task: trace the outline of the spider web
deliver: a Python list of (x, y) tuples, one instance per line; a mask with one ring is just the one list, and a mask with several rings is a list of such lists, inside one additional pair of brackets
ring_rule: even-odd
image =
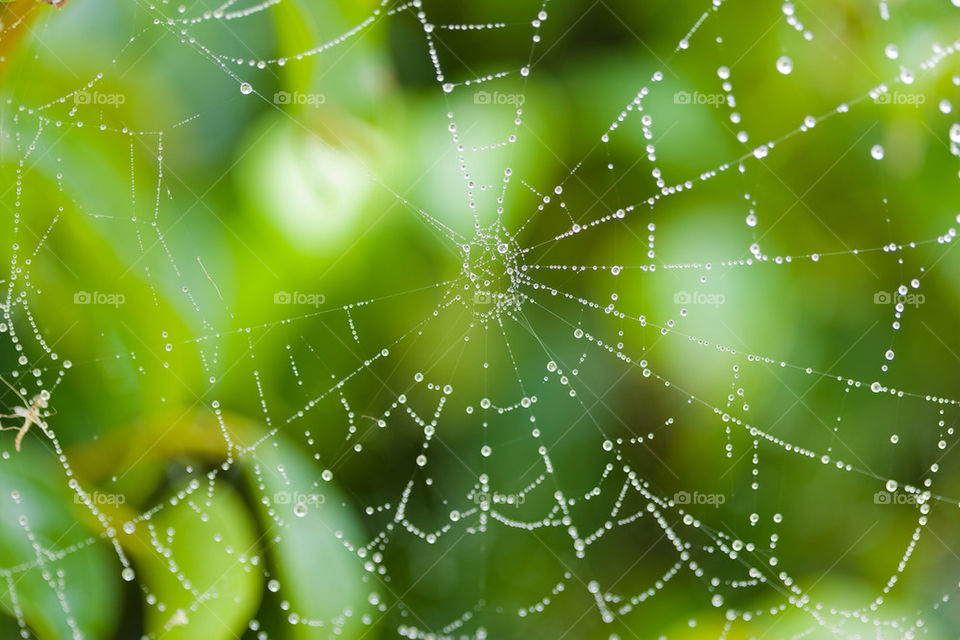
[[(957, 8), (862, 3), (845, 7), (870, 36), (848, 45), (844, 19), (829, 4), (785, 3), (760, 9), (717, 0), (701, 9), (517, 2), (499, 16), (484, 6), (383, 0), (330, 15), (288, 0), (208, 7), (139, 3), (128, 11), (134, 34), (111, 49), (104, 67), (64, 96), (37, 84), (5, 98), (3, 113), (8, 264), (2, 326), (9, 428), (38, 413), (20, 452), (4, 437), (4, 527), (19, 543), (4, 555), (5, 606), (23, 637), (101, 637), (76, 592), (91, 579), (87, 562), (108, 561), (144, 611), (130, 637), (208, 637), (245, 628), (246, 637), (456, 638), (539, 637), (940, 637), (955, 619), (957, 475), (948, 462), (955, 440), (957, 364), (951, 274), (960, 132), (950, 100), (957, 92)], [(197, 168), (180, 149), (196, 144), (212, 157), (228, 144), (207, 138), (224, 102), (266, 106), (312, 154), (305, 181), (334, 194), (329, 208), (379, 209), (361, 233), (353, 212), (309, 229), (271, 212), (308, 243), (393, 241), (391, 252), (288, 281), (273, 274), (256, 228), (203, 204), (223, 177), (201, 174), (202, 191), (181, 175)], [(397, 152), (374, 140), (349, 110), (385, 115), (362, 72), (346, 84), (335, 67), (376, 33), (418, 46), (414, 76), (429, 86), (429, 125)], [(154, 59), (186, 64), (210, 86), (184, 89), (200, 106), (144, 91), (130, 105), (116, 87)], [(564, 57), (568, 41), (601, 25), (633, 44), (616, 70)], [(282, 51), (264, 26), (289, 10), (309, 24), (304, 48)], [(37, 42), (79, 37), (80, 1), (43, 20)], [(128, 192), (104, 193), (90, 186), (99, 174), (117, 171), (100, 149), (123, 149)], [(68, 523), (51, 515), (31, 466), (57, 474)], [(203, 621), (237, 581), (254, 585), (255, 599), (226, 603), (231, 617), (210, 631)], [(307, 82), (326, 93), (284, 92), (282, 78), (316, 60), (329, 64)], [(245, 283), (212, 248), (219, 242), (256, 264), (261, 280)], [(137, 477), (162, 479), (157, 493), (128, 496)], [(239, 503), (256, 533), (226, 530)], [(648, 24), (671, 36), (671, 47), (646, 46)], [(30, 580), (53, 599), (30, 604)], [(761, 43), (772, 33), (782, 40), (778, 57)], [(408, 176), (377, 156), (418, 168)], [(892, 44), (899, 27), (914, 40)], [(314, 119), (315, 106), (340, 114)], [(92, 379), (102, 392), (82, 398)]]

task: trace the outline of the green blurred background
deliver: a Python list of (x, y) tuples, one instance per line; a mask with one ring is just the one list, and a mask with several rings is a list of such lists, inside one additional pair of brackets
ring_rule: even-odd
[[(952, 251), (960, 164), (950, 136), (960, 98), (953, 48), (960, 33), (960, 10), (949, 2), (889, 2), (889, 21), (875, 2), (741, 3), (580, 1), (550, 4), (531, 55), (538, 1), (422, 2), (431, 25), (506, 23), (489, 30), (434, 29), (436, 53), (453, 92), (440, 89), (417, 4), (287, 0), (237, 20), (203, 19), (217, 5), (71, 0), (61, 8), (20, 0), (2, 6), (0, 111), (4, 276), (3, 376), (30, 392), (52, 391), (50, 424), (73, 476), (98, 502), (101, 522), (77, 499), (53, 444), (34, 428), (18, 453), (4, 432), (0, 499), (1, 637), (179, 638), (476, 637), (503, 638), (806, 637), (956, 637), (960, 518), (954, 427), (960, 358), (958, 256)], [(531, 265), (583, 265), (587, 271), (531, 269), (519, 310), (485, 322), (468, 296), (447, 289), (463, 270), (459, 249), (422, 212), (468, 240), (475, 235), (471, 188), (484, 229), (498, 219)], [(936, 495), (928, 504), (877, 504), (888, 479), (918, 488)], [(630, 205), (630, 213), (560, 242), (556, 235)], [(482, 505), (475, 490), (516, 495), (535, 483), (520, 505)], [(523, 98), (521, 124), (513, 104), (477, 104), (478, 89)], [(679, 492), (715, 496), (723, 504), (663, 505)], [(634, 107), (604, 143), (600, 138), (644, 87), (643, 120)], [(377, 11), (369, 26), (311, 57), (295, 56), (349, 32)], [(919, 305), (876, 304), (903, 284)], [(735, 107), (713, 104), (724, 91), (718, 67), (727, 66)], [(647, 205), (647, 198), (688, 180), (697, 183)], [(513, 73), (475, 88), (464, 81), (507, 70)], [(631, 470), (638, 484), (612, 513)], [(133, 579), (123, 578), (117, 548), (131, 560)], [(708, 14), (685, 48), (677, 45), (706, 10)], [(727, 420), (727, 414), (769, 434), (769, 440)], [(578, 555), (575, 541), (606, 531)], [(868, 95), (885, 82), (893, 101)], [(278, 105), (277, 92), (309, 98)], [(775, 68), (782, 55), (793, 61), (789, 75)], [(762, 159), (751, 153), (769, 140), (776, 143)], [(4, 414), (23, 403), (7, 392)], [(464, 151), (451, 141), (450, 111)], [(542, 445), (554, 470), (544, 476)], [(403, 499), (407, 521), (394, 520)]]

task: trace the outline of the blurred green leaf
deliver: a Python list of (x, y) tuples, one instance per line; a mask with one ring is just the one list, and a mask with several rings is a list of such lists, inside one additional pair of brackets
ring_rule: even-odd
[[(259, 512), (264, 528), (283, 530), (280, 536), (269, 536), (271, 557), (276, 567), (276, 583), (270, 583), (271, 590), (278, 589), (283, 598), (290, 601), (292, 610), (301, 618), (324, 620), (324, 627), (315, 629), (305, 626), (297, 627), (301, 638), (329, 637), (328, 621), (343, 618), (346, 610), (356, 610), (358, 603), (367, 602), (372, 589), (364, 584), (364, 571), (360, 560), (344, 546), (344, 540), (354, 542), (364, 539), (358, 524), (349, 510), (342, 507), (343, 499), (332, 482), (317, 483), (315, 466), (305, 454), (278, 435), (274, 438), (276, 446), (264, 446), (257, 450), (254, 463), (246, 466), (249, 480), (272, 504), (262, 506)], [(345, 623), (339, 637), (347, 639), (361, 637), (366, 630), (357, 623), (355, 614), (352, 622)]]
[(214, 491), (208, 493), (206, 486), (175, 505), (168, 505), (151, 520), (152, 529), (145, 523), (139, 523), (136, 536), (152, 542), (153, 548), (139, 554), (137, 566), (147, 588), (165, 607), (148, 607), (146, 629), (167, 640), (202, 638), (213, 640), (236, 638), (257, 607), (262, 589), (261, 573), (253, 565), (259, 563), (260, 549), (253, 522), (238, 494), (224, 482), (217, 482)]
[[(119, 564), (106, 545), (98, 541), (88, 543), (94, 533), (73, 517), (72, 494), (67, 490), (61, 470), (29, 454), (26, 449), (13, 459), (0, 463), (0, 495), (4, 496), (3, 511), (8, 517), (0, 519), (0, 566), (26, 569), (0, 578), (0, 604), (7, 613), (13, 615), (15, 599), (27, 624), (42, 640), (74, 638), (78, 632), (89, 639), (109, 637), (117, 621), (116, 611), (120, 608)], [(79, 544), (79, 549), (60, 558), (56, 552)]]

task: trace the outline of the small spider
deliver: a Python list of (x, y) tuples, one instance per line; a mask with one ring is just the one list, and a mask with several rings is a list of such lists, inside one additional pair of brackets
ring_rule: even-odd
[(23, 406), (17, 406), (13, 408), (13, 414), (0, 414), (0, 418), (16, 418), (25, 420), (22, 426), (2, 427), (0, 431), (13, 430), (18, 431), (15, 441), (15, 448), (19, 453), (22, 440), (31, 426), (35, 423), (47, 434), (47, 426), (43, 419), (51, 414), (42, 410), (48, 407), (49, 392), (44, 391), (33, 397), (32, 402), (27, 402), (21, 392), (0, 375), (0, 381), (12, 390), (23, 403)]

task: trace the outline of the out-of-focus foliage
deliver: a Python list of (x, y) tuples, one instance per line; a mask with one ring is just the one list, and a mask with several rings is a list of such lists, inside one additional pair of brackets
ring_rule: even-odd
[[(20, 0), (2, 7), (0, 239), (21, 223), (31, 253), (56, 214), (57, 225), (35, 259), (33, 312), (40, 329), (75, 366), (55, 392), (53, 426), (86, 490), (124, 496), (124, 503), (104, 510), (116, 525), (174, 497), (188, 480), (227, 463), (228, 453), (211, 401), (230, 408), (225, 429), (243, 447), (278, 429), (281, 435), (196, 494), (203, 508), (176, 500), (151, 522), (119, 537), (137, 572), (128, 583), (97, 519), (75, 501), (62, 466), (35, 435), (0, 461), (0, 568), (47, 561), (45, 551), (84, 545), (49, 567), (13, 573), (19, 605), (4, 594), (0, 637), (15, 637), (17, 606), (38, 638), (70, 638), (69, 616), (87, 637), (229, 638), (241, 636), (253, 615), (273, 638), (327, 637), (327, 630), (287, 623), (287, 607), (330, 619), (377, 591), (340, 539), (364, 540), (363, 506), (399, 497), (421, 443), (414, 431), (375, 451), (382, 463), (317, 489), (319, 464), (305, 438), (326, 452), (343, 450), (345, 415), (323, 407), (301, 422), (286, 422), (310, 397), (292, 376), (288, 344), (314, 358), (296, 365), (324, 380), (350, 372), (423, 318), (438, 300), (431, 284), (458, 276), (456, 249), (412, 212), (415, 206), (468, 236), (474, 225), (445, 114), (452, 108), (473, 113), (474, 93), (441, 91), (416, 16), (395, 16), (317, 56), (261, 72), (250, 95), (239, 91), (249, 65), (214, 61), (206, 50), (252, 59), (302, 52), (352, 28), (375, 7), (373, 1), (284, 0), (262, 17), (197, 28), (197, 42), (160, 23), (149, 3), (72, 0), (61, 8)], [(509, 161), (514, 173), (536, 188), (557, 184), (587, 157), (567, 195), (570, 209), (589, 219), (656, 194), (641, 129), (624, 127), (622, 138), (596, 152), (599, 136), (657, 69), (666, 77), (644, 104), (655, 121), (656, 165), (668, 177), (691, 179), (850, 100), (865, 102), (788, 141), (743, 175), (734, 168), (703, 187), (662, 200), (655, 213), (658, 264), (714, 263), (709, 292), (724, 296), (723, 308), (684, 320), (682, 333), (838, 376), (875, 379), (889, 342), (892, 311), (871, 299), (922, 272), (925, 307), (907, 310), (888, 384), (933, 396), (956, 397), (960, 257), (937, 242), (920, 245), (901, 262), (876, 247), (935, 238), (955, 222), (958, 162), (945, 147), (951, 122), (932, 96), (959, 100), (955, 61), (913, 85), (932, 98), (921, 105), (870, 105), (868, 91), (960, 34), (959, 9), (932, 2), (890, 2), (895, 20), (881, 21), (875, 6), (850, 0), (803, 3), (812, 43), (786, 23), (781, 6), (731, 1), (709, 17), (686, 51), (676, 45), (710, 3), (622, 1), (554, 3), (531, 79), (524, 87), (524, 123)], [(840, 475), (767, 448), (759, 451), (766, 492), (754, 493), (749, 439), (728, 460), (720, 418), (706, 411), (657, 433), (643, 462), (645, 478), (667, 493), (710, 489), (730, 497), (711, 517), (740, 526), (753, 513), (784, 513), (776, 556), (820, 598), (853, 609), (867, 606), (897, 566), (917, 518), (880, 518), (871, 497), (882, 485)], [(934, 411), (915, 416), (893, 398), (847, 393), (798, 370), (740, 371), (753, 424), (767, 425), (778, 438), (832, 453), (883, 477), (923, 478), (942, 431)], [(476, 606), (475, 584), (483, 583), (488, 603), (513, 615), (491, 625), (491, 637), (511, 637), (514, 610), (541, 598), (558, 579), (555, 530), (534, 541), (496, 530), (434, 567), (437, 550), (418, 539), (404, 543), (395, 567), (400, 583), (420, 586), (392, 594), (438, 629)], [(585, 491), (606, 462), (592, 421), (623, 439), (657, 430), (690, 403), (655, 392), (595, 357), (580, 366), (591, 412), (570, 409), (559, 391), (536, 405), (566, 492)], [(690, 576), (611, 628), (598, 620), (590, 602), (543, 617), (540, 637), (720, 636), (724, 623)], [(463, 488), (462, 466), (526, 483), (528, 431), (490, 434), (501, 457), (482, 461), (477, 433), (461, 413), (443, 418), (452, 456), (430, 470), (436, 486)], [(956, 586), (956, 507), (936, 520), (910, 563), (911, 591), (894, 591), (888, 610), (910, 614)], [(731, 362), (687, 339), (644, 342), (631, 333), (625, 347), (657, 361), (662, 376), (721, 400), (731, 391)], [(588, 556), (591, 572), (626, 570), (620, 590), (643, 591), (676, 561), (662, 531), (648, 523), (642, 534), (614, 533)], [(437, 362), (437, 375), (456, 375), (466, 316), (412, 346), (385, 380), (368, 379), (353, 399), (357, 414), (382, 410), (388, 388), (403, 388), (422, 362)], [(675, 295), (701, 286), (687, 271), (622, 273), (616, 287), (631, 317), (679, 318)], [(545, 263), (641, 264), (646, 251), (646, 220), (558, 248)], [(569, 307), (514, 353), (522, 376), (541, 377), (545, 358), (539, 343), (558, 345), (555, 358), (577, 363), (585, 347), (568, 340), (582, 313)], [(530, 48), (513, 26), (457, 51), (462, 78), (495, 72)], [(36, 151), (19, 164), (38, 129), (32, 111), (91, 83), (102, 72), (97, 91), (123, 96), (123, 102), (79, 110), (86, 126), (70, 127), (57, 103)], [(518, 14), (515, 1), (425, 2), (425, 10), (449, 23), (489, 22)], [(676, 103), (676, 91), (722, 92), (718, 66), (735, 65), (736, 108), (751, 140), (740, 143), (727, 109)], [(422, 288), (386, 308), (355, 315), (363, 343), (353, 344), (344, 315), (319, 315), (304, 328), (288, 329), (292, 317)], [(457, 391), (471, 398), (505, 397), (516, 388), (511, 361), (490, 355), (492, 376), (459, 379)], [(747, 258), (755, 241), (769, 256), (821, 254), (819, 262), (720, 269), (720, 261)], [(471, 137), (495, 140), (512, 133), (510, 110), (475, 111)], [(324, 494), (304, 517), (258, 502), (258, 494)], [(608, 281), (564, 275), (553, 280), (592, 300), (611, 300)], [(198, 337), (237, 331), (215, 354), (223, 372), (210, 382)], [(347, 620), (343, 638), (393, 637), (396, 627)], [(123, 306), (62, 305), (79, 291), (124, 296)], [(275, 305), (277, 292), (311, 292), (324, 302), (305, 309)], [(936, 480), (945, 495), (956, 498), (960, 468), (944, 459)], [(956, 610), (943, 606), (928, 622), (934, 638), (960, 623)], [(809, 617), (790, 613), (770, 637), (787, 637), (809, 626)], [(65, 580), (69, 617), (51, 588), (58, 567), (84, 581)], [(533, 197), (504, 215), (516, 227), (537, 207)], [(314, 104), (275, 104), (277, 92), (321, 96)], [(16, 370), (19, 352), (4, 339), (0, 372)], [(557, 220), (536, 218), (529, 237), (553, 237)], [(736, 603), (742, 609), (776, 607), (773, 596)], [(261, 576), (263, 565), (290, 591), (277, 594)], [(469, 343), (462, 359), (482, 362), (485, 348)], [(789, 76), (773, 71), (783, 54), (794, 60)], [(167, 603), (162, 615), (143, 603), (147, 593)], [(161, 136), (121, 131), (162, 132), (162, 186), (156, 188)], [(888, 42), (899, 42), (899, 61), (880, 55)], [(875, 143), (886, 148), (883, 163), (868, 158)], [(698, 614), (716, 617), (692, 629), (686, 619)], [(761, 221), (755, 230), (742, 222), (751, 208)], [(764, 633), (745, 624), (732, 638)], [(257, 386), (273, 401), (265, 417)], [(293, 527), (274, 540), (278, 519)], [(214, 9), (194, 2), (183, 15)], [(5, 265), (14, 250), (0, 241)]]

